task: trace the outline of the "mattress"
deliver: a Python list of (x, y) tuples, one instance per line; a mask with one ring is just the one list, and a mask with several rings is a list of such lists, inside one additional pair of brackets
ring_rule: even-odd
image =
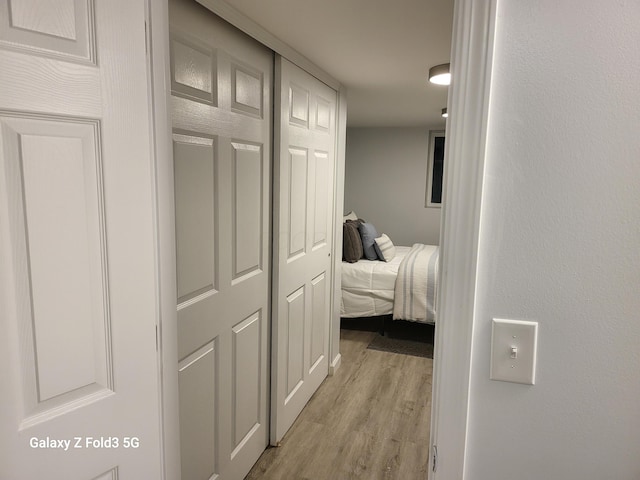
[(393, 310), (395, 284), (398, 271), (401, 262), (412, 247), (396, 246), (396, 256), (389, 262), (373, 261), (362, 259), (354, 263), (343, 262), (341, 275), (342, 283), (341, 317), (349, 318), (374, 316), (392, 314)]

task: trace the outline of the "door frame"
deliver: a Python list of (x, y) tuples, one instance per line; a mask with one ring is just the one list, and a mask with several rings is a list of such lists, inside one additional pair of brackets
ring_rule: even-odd
[(153, 183), (155, 187), (155, 226), (157, 234), (155, 248), (156, 252), (158, 327), (156, 334), (160, 391), (159, 392), (161, 413), (160, 424), (163, 480), (181, 479), (180, 434), (178, 400), (178, 381), (177, 298), (174, 181), (171, 113), (170, 106), (171, 85), (170, 76), (168, 1), (146, 0), (148, 60), (151, 123), (152, 129), (152, 148), (155, 164)]
[[(450, 115), (447, 121), (448, 140), (445, 155), (445, 194), (442, 215), (440, 245), (443, 253), (440, 257), (441, 284), (438, 306), (440, 321), (436, 330), (430, 446), (438, 445), (438, 470), (433, 473), (434, 457), (430, 455), (429, 480), (462, 479), (464, 475), (470, 383), (472, 342), (475, 308), (476, 274), (484, 166), (489, 118), (489, 104), (498, 0), (479, 2), (472, 0), (455, 0), (451, 60), (453, 79), (447, 107)], [(169, 111), (170, 99), (168, 7), (166, 0), (156, 1), (147, 0), (150, 55), (151, 108), (155, 165), (158, 284), (158, 306), (160, 320), (158, 358), (160, 368), (164, 479), (180, 479), (177, 362), (177, 331), (175, 255), (175, 227), (171, 132)], [(342, 218), (346, 139), (346, 90), (339, 82), (280, 40), (222, 0), (196, 0), (201, 4), (233, 25), (318, 78), (338, 92), (335, 183), (337, 187), (333, 219)], [(330, 329), (330, 375), (340, 366), (339, 339), (340, 316), (338, 302), (342, 229), (334, 229), (334, 296), (331, 308), (334, 313)]]
[(452, 81), (448, 96), (447, 142), (445, 148), (445, 166), (440, 243), (440, 291), (437, 308), (439, 317), (436, 330), (433, 380), (429, 480), (465, 479), (465, 463), (472, 357), (472, 344), (475, 316), (478, 246), (487, 137), (489, 125), (489, 106), (498, 0), (455, 0), (451, 58)]

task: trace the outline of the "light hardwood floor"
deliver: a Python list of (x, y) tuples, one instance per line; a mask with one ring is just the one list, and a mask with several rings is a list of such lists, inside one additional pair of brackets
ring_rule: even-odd
[(427, 478), (431, 400), (432, 359), (372, 350), (366, 348), (377, 332), (342, 329), (340, 346), (343, 362), (335, 375), (326, 379), (284, 438), (280, 447), (267, 449), (244, 480), (262, 479), (269, 480), (333, 480), (354, 479), (371, 480), (382, 479), (423, 480)]

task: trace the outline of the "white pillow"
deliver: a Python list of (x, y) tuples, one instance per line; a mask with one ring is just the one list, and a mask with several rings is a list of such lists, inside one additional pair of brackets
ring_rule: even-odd
[(348, 220), (354, 220), (352, 221), (358, 220), (358, 218), (355, 212), (351, 211), (346, 215), (343, 216), (343, 223), (347, 221)]
[(390, 261), (394, 258), (396, 253), (395, 248), (390, 238), (386, 234), (382, 234), (381, 236), (375, 239), (375, 248), (378, 255), (380, 259), (386, 262)]

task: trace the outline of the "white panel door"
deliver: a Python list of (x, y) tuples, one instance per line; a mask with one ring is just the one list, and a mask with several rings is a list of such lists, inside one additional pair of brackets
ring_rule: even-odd
[(275, 372), (272, 402), (271, 442), (275, 444), (281, 439), (328, 373), (331, 277), (331, 258), (333, 231), (333, 212), (336, 112), (336, 92), (285, 59), (276, 57), (276, 108), (275, 123), (280, 127), (276, 139), (274, 170), (275, 186), (274, 224), (278, 230), (274, 238), (274, 257), (273, 328), (273, 367)]
[(244, 477), (268, 444), (268, 416), (269, 368), (268, 357), (270, 265), (271, 120), (273, 53), (191, 0), (170, 1), (172, 101), (176, 221), (180, 417), (182, 480), (239, 479)]
[(98, 4), (91, 0), (43, 1), (35, 0), (1, 0), (0, 5), (0, 293), (0, 479), (160, 479), (159, 393), (156, 344), (157, 314), (154, 217), (145, 39), (145, 1), (115, 0)]

